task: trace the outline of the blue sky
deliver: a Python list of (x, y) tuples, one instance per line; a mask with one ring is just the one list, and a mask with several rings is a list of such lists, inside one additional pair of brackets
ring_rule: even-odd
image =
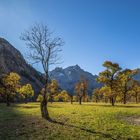
[[(132, 69), (140, 67), (140, 4), (140, 0), (0, 0), (0, 36), (5, 38), (25, 55), (28, 51), (25, 46), (23, 42), (19, 38), (20, 34), (31, 25), (36, 22), (41, 22), (48, 25), (51, 30), (56, 32), (54, 34), (61, 36), (65, 42), (65, 45), (63, 46), (62, 59), (64, 62), (59, 66), (64, 68), (68, 66), (77, 64), (87, 71), (96, 74), (103, 70), (102, 63), (106, 60), (110, 60), (114, 62), (118, 62), (123, 68), (127, 67)], [(42, 71), (41, 65), (35, 65), (34, 67), (38, 70)]]

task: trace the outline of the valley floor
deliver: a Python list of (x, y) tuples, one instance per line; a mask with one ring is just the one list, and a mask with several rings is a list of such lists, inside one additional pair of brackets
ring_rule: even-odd
[(110, 106), (109, 104), (105, 104), (85, 103), (82, 105), (78, 105), (78, 103), (74, 103), (72, 106), (70, 103), (57, 103), (49, 104), (49, 109), (50, 115), (55, 122), (49, 122), (41, 118), (40, 113), (39, 103), (29, 103), (27, 104), (14, 104), (10, 107), (6, 107), (4, 104), (0, 104), (0, 140), (129, 140), (140, 140), (140, 104), (136, 105), (137, 104), (119, 105), (119, 104), (114, 107)]

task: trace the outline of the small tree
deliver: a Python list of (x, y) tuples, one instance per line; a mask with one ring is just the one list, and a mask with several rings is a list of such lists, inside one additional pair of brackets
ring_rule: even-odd
[(127, 98), (131, 96), (130, 93), (131, 89), (132, 91), (133, 85), (133, 77), (137, 72), (137, 70), (134, 70), (126, 69), (122, 71), (119, 73), (119, 81), (118, 81), (120, 92), (122, 96), (123, 103), (126, 104), (127, 100)]
[(66, 102), (70, 99), (69, 98), (67, 91), (63, 90), (54, 96), (54, 100), (57, 102)]
[(76, 95), (74, 95), (73, 98), (73, 102), (77, 102), (78, 100)]
[(138, 103), (140, 98), (140, 85), (138, 81), (134, 80), (133, 81), (133, 87), (131, 91), (130, 92), (135, 99), (136, 103)]
[(7, 105), (8, 106), (10, 106), (10, 102), (13, 98), (14, 99), (15, 96), (20, 86), (20, 81), (19, 83), (20, 77), (17, 73), (11, 72), (11, 73), (4, 76), (2, 80), (3, 86), (3, 93), (4, 91), (3, 95), (4, 93), (3, 97), (5, 98)]
[(101, 94), (104, 98), (106, 103), (107, 101), (108, 103), (108, 99), (109, 101), (112, 97), (113, 96), (115, 95), (111, 93), (113, 92), (112, 91), (111, 88), (107, 86), (103, 86), (102, 88), (101, 86), (99, 93), (100, 91), (100, 96)]
[(71, 94), (69, 94), (69, 96), (71, 104), (73, 104), (73, 102), (74, 96)]
[(106, 70), (100, 73), (98, 79), (97, 77), (97, 81), (103, 83), (105, 86), (110, 88), (111, 92), (109, 98), (110, 96), (110, 101), (113, 107), (115, 103), (115, 99), (117, 95), (117, 89), (118, 73), (119, 73), (121, 69), (119, 65), (120, 64), (109, 62), (111, 61), (105, 61), (103, 65), (106, 69)]
[(57, 81), (53, 79), (52, 81), (51, 79), (51, 83), (48, 84), (49, 100), (52, 102), (50, 103), (52, 103), (54, 99), (54, 95), (55, 97), (59, 92), (59, 85)]
[(38, 102), (42, 102), (43, 98), (44, 97), (40, 94), (39, 94), (36, 101)]
[(83, 97), (84, 98), (86, 98), (88, 85), (87, 81), (83, 78), (82, 78), (80, 82), (78, 82), (75, 86), (75, 91), (79, 101), (80, 106), (81, 105)]
[(18, 91), (23, 99), (25, 100), (25, 103), (27, 103), (27, 99), (33, 97), (34, 95), (34, 91), (31, 85), (29, 84), (25, 84), (27, 85), (22, 86)]
[(94, 89), (92, 94), (93, 100), (94, 101), (97, 103), (98, 102), (101, 100), (101, 96), (100, 89), (98, 88), (96, 89)]
[(61, 51), (61, 49), (60, 47), (64, 44), (61, 38), (59, 37), (53, 37), (51, 33), (46, 25), (38, 24), (36, 24), (31, 27), (31, 28), (21, 35), (21, 39), (27, 43), (25, 44), (29, 47), (30, 51), (29, 57), (36, 63), (41, 63), (44, 71), (45, 73), (45, 83), (44, 92), (42, 96), (43, 96), (43, 100), (41, 101), (41, 105), (40, 105), (42, 117), (48, 119), (48, 120), (50, 119), (47, 105), (48, 103), (48, 93), (47, 89), (49, 81), (49, 69), (50, 65), (54, 65), (54, 64), (58, 63), (59, 58), (58, 55)]
[(63, 102), (67, 102), (69, 98), (68, 92), (65, 90), (63, 90), (57, 95), (58, 101)]
[[(58, 82), (57, 81), (53, 79), (54, 80), (50, 80), (52, 81), (48, 83), (47, 89), (47, 93), (46, 93), (48, 97), (48, 100), (51, 101), (51, 104), (55, 99), (57, 95), (58, 95), (60, 91), (58, 90), (60, 90), (59, 87)], [(41, 101), (40, 102), (43, 100), (43, 96), (44, 92), (45, 89), (43, 88), (40, 93), (37, 99), (37, 101)]]

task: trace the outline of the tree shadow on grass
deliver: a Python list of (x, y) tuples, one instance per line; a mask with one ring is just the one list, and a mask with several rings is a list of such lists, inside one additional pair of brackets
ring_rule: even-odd
[[(38, 130), (47, 129), (48, 126), (44, 126), (44, 123), (42, 123), (42, 119), (35, 116), (28, 116), (21, 114), (21, 112), (16, 109), (20, 106), (16, 105), (9, 107), (4, 106), (6, 105), (2, 105), (2, 108), (0, 105), (0, 139), (3, 140), (9, 140), (13, 139), (14, 140), (22, 138), (29, 139), (30, 136), (29, 136), (32, 132), (32, 135), (38, 131)], [(111, 140), (116, 140), (111, 134), (103, 133), (105, 132), (101, 132), (94, 130), (90, 130), (92, 129), (85, 128), (71, 124), (67, 124), (63, 122), (54, 119), (50, 119), (47, 121), (53, 124), (57, 124), (63, 126), (65, 126), (69, 128), (75, 128), (88, 133), (91, 134), (103, 137), (104, 138), (113, 139)], [(35, 108), (34, 106), (30, 106), (30, 108)], [(23, 108), (26, 108), (26, 106), (24, 107), (23, 105)], [(46, 122), (45, 125), (48, 125)], [(34, 132), (35, 130), (36, 132)], [(29, 128), (26, 128), (27, 127)]]
[(111, 138), (113, 140), (118, 140), (114, 138), (110, 135), (112, 134), (106, 134), (102, 132), (99, 132), (95, 131), (85, 128), (84, 128), (77, 126), (69, 124), (66, 124), (63, 122), (58, 121), (54, 119), (48, 119), (50, 120), (46, 120), (49, 121), (51, 123), (58, 124), (62, 126), (68, 126), (66, 127), (76, 128), (89, 133), (92, 134), (96, 135), (100, 135), (105, 138)]

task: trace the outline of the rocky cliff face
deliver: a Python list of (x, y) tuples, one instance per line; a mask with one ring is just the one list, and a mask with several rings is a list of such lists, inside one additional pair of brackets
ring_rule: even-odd
[(5, 74), (10, 72), (14, 72), (18, 73), (21, 77), (21, 80), (22, 84), (30, 83), (33, 87), (35, 91), (36, 95), (39, 92), (43, 85), (44, 79), (42, 75), (42, 74), (37, 71), (32, 67), (28, 64), (27, 64), (25, 60), (19, 51), (12, 46), (9, 42), (2, 38), (0, 38), (0, 75)]
[(61, 88), (66, 90), (72, 94), (74, 94), (74, 90), (75, 84), (79, 81), (80, 81), (81, 76), (85, 78), (88, 82), (88, 94), (91, 95), (93, 90), (94, 89), (101, 86), (102, 85), (96, 82), (97, 75), (92, 75), (91, 73), (87, 72), (82, 69), (77, 65), (74, 66), (71, 66), (64, 69), (60, 68), (57, 68), (50, 72), (50, 75), (51, 79), (56, 79), (59, 83)]

